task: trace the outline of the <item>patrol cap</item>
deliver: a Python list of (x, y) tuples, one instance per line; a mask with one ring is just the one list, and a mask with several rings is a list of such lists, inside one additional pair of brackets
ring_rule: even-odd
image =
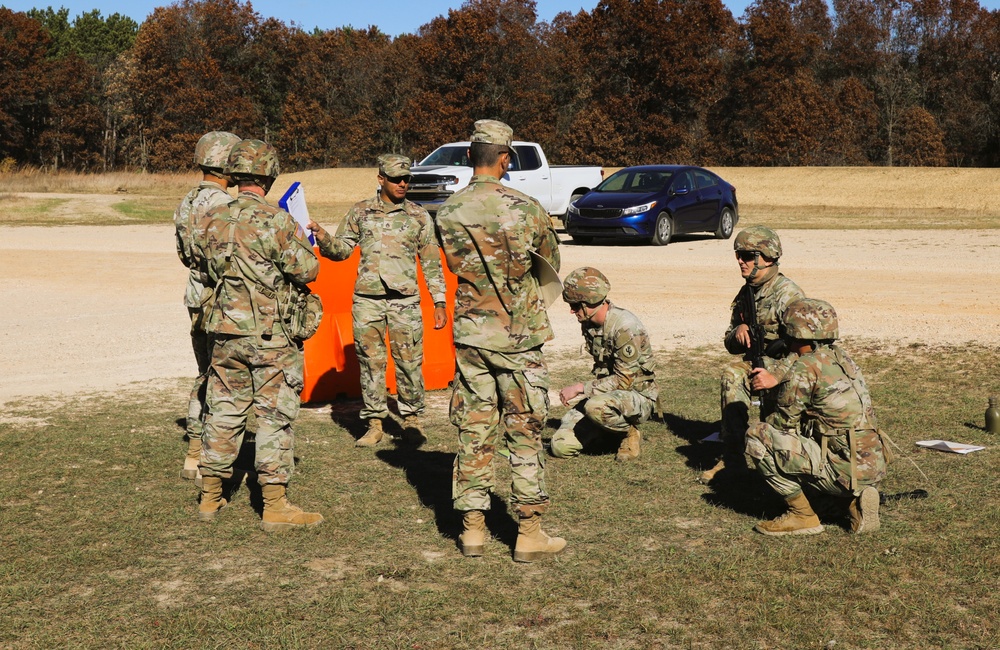
[(240, 142), (241, 138), (233, 133), (220, 131), (213, 131), (203, 135), (196, 144), (194, 156), (194, 163), (198, 166), (221, 171), (225, 166), (233, 146)]
[(389, 178), (396, 178), (411, 175), (412, 160), (400, 154), (384, 154), (378, 157), (379, 169), (379, 173), (383, 176)]
[(563, 282), (563, 288), (562, 297), (566, 303), (585, 303), (589, 305), (595, 305), (604, 301), (610, 291), (610, 283), (604, 274), (594, 267), (581, 267), (569, 273)]
[(751, 226), (741, 231), (737, 236), (734, 242), (734, 251), (745, 251), (758, 252), (771, 259), (778, 259), (782, 253), (782, 249), (780, 239), (775, 231), (765, 226)]
[(480, 143), (500, 145), (510, 148), (513, 138), (513, 132), (511, 127), (504, 123), (496, 120), (485, 119), (476, 121), (474, 125), (474, 132), (469, 140), (473, 143)]
[(839, 338), (839, 332), (837, 315), (831, 304), (822, 300), (805, 298), (791, 302), (786, 308), (782, 317), (782, 322), (786, 336), (802, 340), (835, 340)]

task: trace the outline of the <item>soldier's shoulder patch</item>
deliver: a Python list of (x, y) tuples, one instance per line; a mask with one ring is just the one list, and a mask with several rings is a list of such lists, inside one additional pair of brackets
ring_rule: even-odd
[(623, 346), (620, 350), (620, 354), (622, 359), (626, 361), (630, 361), (636, 359), (638, 356), (638, 349), (633, 343), (629, 342)]

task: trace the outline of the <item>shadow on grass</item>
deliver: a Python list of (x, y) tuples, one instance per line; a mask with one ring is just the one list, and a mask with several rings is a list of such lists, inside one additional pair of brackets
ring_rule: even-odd
[[(413, 486), (421, 503), (433, 511), (437, 528), (441, 535), (452, 540), (458, 548), (458, 537), (462, 530), (462, 518), (460, 513), (454, 509), (452, 495), (452, 474), (455, 454), (439, 451), (426, 451), (404, 447), (393, 449), (381, 449), (374, 455), (390, 466), (402, 469), (409, 484)], [(517, 535), (517, 525), (507, 511), (507, 507), (503, 500), (491, 493), (491, 508), (486, 514), (486, 525), (492, 537), (513, 548)]]

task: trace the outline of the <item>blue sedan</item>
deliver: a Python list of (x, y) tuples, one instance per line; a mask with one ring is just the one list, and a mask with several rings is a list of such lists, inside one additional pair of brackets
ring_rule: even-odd
[(613, 174), (593, 190), (571, 203), (565, 218), (565, 229), (575, 242), (589, 243), (596, 238), (635, 238), (648, 240), (657, 245), (667, 245), (676, 234), (710, 232), (720, 239), (729, 239), (738, 220), (738, 206), (735, 187), (708, 170), (699, 167), (675, 165), (648, 165), (624, 168)]

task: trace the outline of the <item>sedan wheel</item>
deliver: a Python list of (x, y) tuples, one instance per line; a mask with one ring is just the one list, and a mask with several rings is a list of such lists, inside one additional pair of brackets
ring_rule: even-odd
[(732, 210), (727, 207), (722, 210), (720, 217), (718, 227), (715, 233), (715, 237), (721, 239), (729, 239), (733, 233), (734, 227), (734, 216)]
[(671, 216), (666, 212), (661, 212), (657, 218), (654, 229), (654, 235), (652, 239), (653, 244), (659, 246), (667, 245), (670, 241), (673, 233)]

